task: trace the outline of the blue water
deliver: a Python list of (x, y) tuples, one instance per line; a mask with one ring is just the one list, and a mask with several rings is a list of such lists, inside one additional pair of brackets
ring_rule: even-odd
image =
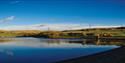
[(110, 45), (99, 45), (89, 44), (89, 45), (78, 43), (71, 43), (68, 41), (77, 41), (79, 40), (75, 40), (69, 39), (71, 40), (63, 39), (47, 39), (31, 38), (16, 38), (12, 39), (8, 39), (13, 41), (5, 42), (0, 43), (0, 63), (51, 63), (57, 61), (69, 59), (88, 55), (101, 52), (105, 51), (119, 47), (119, 46), (112, 45), (108, 46)]

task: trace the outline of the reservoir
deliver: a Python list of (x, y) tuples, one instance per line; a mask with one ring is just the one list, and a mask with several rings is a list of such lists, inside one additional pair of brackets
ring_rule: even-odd
[(79, 39), (51, 39), (39, 38), (25, 37), (22, 37), (18, 38), (0, 38), (0, 63), (50, 63), (63, 60), (74, 58), (78, 57), (85, 56), (97, 53), (106, 51), (116, 48), (121, 47), (118, 45), (122, 43), (118, 41), (117, 42), (113, 41), (103, 41), (95, 40)]

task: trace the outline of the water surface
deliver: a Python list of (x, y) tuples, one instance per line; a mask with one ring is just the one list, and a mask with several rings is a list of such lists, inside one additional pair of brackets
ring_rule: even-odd
[[(35, 38), (31, 38), (27, 37), (29, 38), (23, 37), (25, 38), (8, 38), (0, 39), (0, 63), (51, 63), (57, 61), (69, 59), (92, 54), (101, 52), (109, 50), (120, 47), (116, 44), (109, 42), (111, 43), (106, 44), (106, 42), (103, 42), (103, 43), (97, 40), (98, 41), (93, 40), (79, 39), (51, 39)], [(117, 43), (116, 41), (115, 43)]]

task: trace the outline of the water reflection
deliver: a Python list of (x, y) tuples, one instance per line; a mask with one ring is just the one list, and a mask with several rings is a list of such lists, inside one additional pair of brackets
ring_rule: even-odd
[(82, 39), (84, 40), (74, 41), (69, 41), (69, 43), (78, 43), (84, 45), (114, 45), (121, 46), (125, 46), (125, 40), (104, 40), (100, 39), (96, 40), (90, 39)]
[(14, 56), (14, 54), (11, 50), (7, 49), (0, 49), (0, 53), (5, 54), (9, 56)]
[[(125, 45), (124, 41), (111, 41), (107, 40), (109, 41), (103, 40), (99, 40), (85, 39), (49, 39), (35, 38), (0, 38), (0, 46), (18, 46), (23, 47), (21, 46), (26, 47), (33, 47), (37, 48), (35, 47), (40, 48), (86, 48), (90, 47), (88, 48), (93, 47), (91, 48), (98, 47), (109, 47), (109, 44), (111, 47), (118, 45), (118, 46), (121, 45), (119, 46), (123, 45), (121, 46)], [(12, 49), (7, 50), (9, 49), (4, 48), (0, 50), (0, 53), (4, 53), (8, 55), (13, 56), (14, 55), (12, 51), (10, 50)], [(107, 44), (108, 46), (106, 46)]]
[(69, 47), (67, 48), (72, 47), (85, 47), (87, 45), (102, 46), (108, 45), (113, 46), (113, 45), (120, 46), (124, 46), (125, 44), (125, 40), (109, 40), (97, 39), (99, 40), (95, 39), (97, 40), (89, 39), (50, 39), (36, 38), (3, 38), (5, 39), (0, 39), (0, 45), (4, 45), (15, 46), (19, 46), (34, 47)]
[[(28, 63), (26, 62), (33, 63), (51, 63), (56, 61), (63, 60), (67, 59), (72, 58), (83, 56), (84, 56), (97, 53), (100, 52), (106, 51), (109, 50), (116, 48), (120, 47), (118, 46), (121, 45), (119, 46), (124, 46), (124, 41), (119, 41), (118, 39), (118, 41), (100, 40), (84, 39), (51, 39), (35, 38), (31, 38), (27, 37), (29, 38), (4, 38), (0, 39), (0, 60), (3, 60), (1, 61), (0, 62), (1, 63)], [(34, 60), (31, 60), (32, 59)]]

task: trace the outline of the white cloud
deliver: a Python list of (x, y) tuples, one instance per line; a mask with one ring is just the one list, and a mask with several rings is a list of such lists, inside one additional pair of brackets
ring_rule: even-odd
[(14, 20), (15, 18), (15, 16), (11, 16), (4, 18), (0, 19), (0, 22), (3, 23)]
[(9, 3), (13, 4), (17, 4), (21, 2), (22, 1), (12, 1)]
[[(80, 29), (84, 29), (89, 28), (89, 25), (85, 24), (36, 24), (34, 25), (22, 25), (18, 26), (20, 25), (15, 25), (11, 26), (1, 27), (0, 29), (7, 30), (48, 30), (48, 28), (51, 30), (56, 30), (60, 31), (65, 30), (71, 30)], [(120, 27), (118, 26), (100, 26), (94, 25), (96, 26), (91, 26), (91, 28), (105, 28), (116, 27)]]

